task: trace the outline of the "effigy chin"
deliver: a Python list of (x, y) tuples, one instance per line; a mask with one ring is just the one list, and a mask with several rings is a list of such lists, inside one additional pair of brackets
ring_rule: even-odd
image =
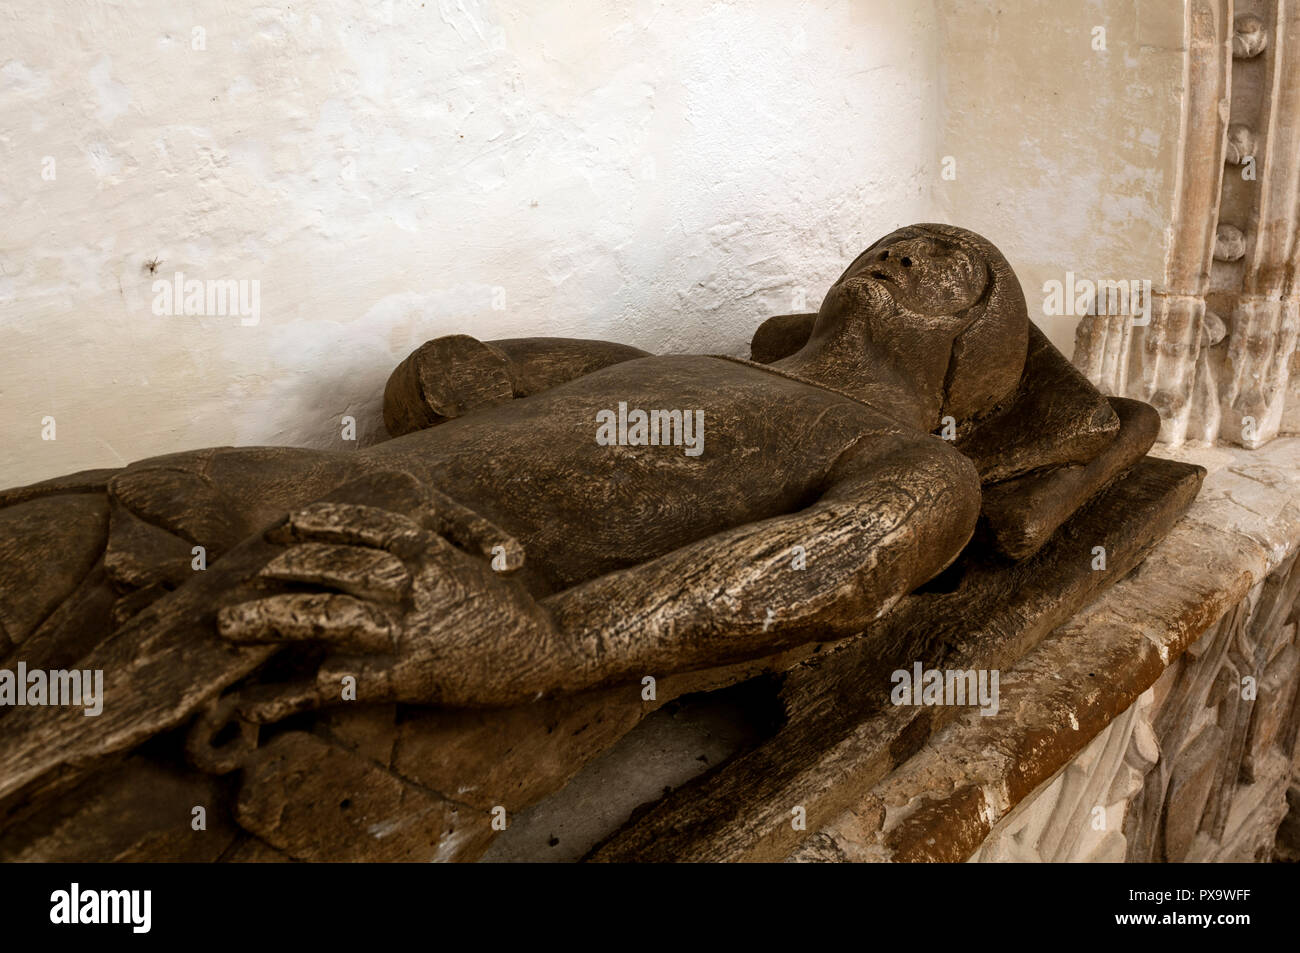
[[(1148, 456), (1162, 423), (1150, 404), (1101, 394), (1031, 323), (1013, 268), (990, 242), (963, 228), (926, 223), (894, 231), (865, 249), (830, 288), (818, 313), (774, 316), (756, 328), (750, 356), (654, 354), (603, 340), (437, 338), (416, 349), (392, 372), (383, 399), (389, 440), (349, 453), (274, 447), (198, 449), (0, 491), (0, 860), (466, 860), (528, 856), (511, 825), (573, 821), (575, 790), (599, 796), (615, 761), (663, 711), (726, 701), (749, 726), (745, 739), (563, 843), (570, 856), (598, 860), (955, 859), (1007, 850), (999, 824), (1031, 823), (1013, 810), (1046, 800), (1063, 765), (1088, 765), (1087, 742), (1140, 715), (1139, 701), (1200, 635), (1218, 621), (1256, 583), (1274, 616), (1290, 611), (1300, 582), (1237, 572), (1230, 547), (1196, 578), (1157, 573), (1167, 554), (1211, 551), (1185, 516), (1207, 473), (1199, 464)], [(1155, 860), (1223, 844), (1240, 772), (1272, 776), (1294, 734), (1294, 701), (1238, 709), (1240, 736), (1178, 738), (1198, 759), (1178, 777), (1138, 778), (1128, 844)], [(1294, 655), (1265, 638), (1258, 648), (1277, 683), (1294, 685)], [(1225, 703), (1212, 671), (1189, 676), (1200, 704)]]

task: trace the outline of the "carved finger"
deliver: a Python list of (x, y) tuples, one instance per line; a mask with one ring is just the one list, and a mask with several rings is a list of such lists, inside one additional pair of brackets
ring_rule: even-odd
[(392, 602), (399, 601), (409, 589), (410, 577), (405, 566), (397, 556), (383, 550), (321, 543), (300, 543), (292, 546), (276, 557), (259, 572), (259, 577), (281, 581), (318, 584), (332, 587), (358, 597)]
[(318, 502), (294, 511), (285, 522), (267, 532), (267, 539), (274, 542), (316, 542), (350, 544), (383, 549), (408, 558), (430, 543), (431, 533), (406, 516), (377, 506), (332, 502)]
[[(227, 696), (216, 700), (197, 717), (186, 736), (185, 751), (191, 762), (202, 770), (214, 774), (225, 774), (240, 768), (249, 755), (257, 748), (258, 730), (256, 725), (241, 718), (236, 711), (236, 697)], [(217, 739), (231, 723), (237, 727), (234, 737), (219, 744)]]
[(395, 649), (397, 628), (389, 617), (378, 607), (347, 595), (312, 593), (294, 593), (274, 596), (222, 608), (217, 615), (218, 630), (223, 637), (234, 642), (317, 641), (330, 644), (342, 650), (363, 653), (392, 653)]
[[(362, 476), (329, 495), (335, 498), (298, 509), (283, 523), (267, 532), (267, 539), (280, 542), (301, 541), (345, 542), (382, 547), (408, 560), (427, 547), (439, 545), (437, 537), (444, 536), (468, 551), (476, 552), (493, 561), (494, 570), (512, 572), (524, 565), (524, 547), (512, 536), (478, 514), (439, 491), (421, 484), (402, 470)], [(383, 500), (383, 507), (351, 501), (368, 495)], [(422, 526), (402, 513), (417, 515)]]
[(355, 700), (363, 703), (402, 702), (425, 704), (436, 704), (442, 701), (437, 695), (428, 679), (414, 679), (410, 661), (396, 658), (341, 654), (327, 657), (318, 668), (316, 685), (322, 695), (337, 697), (345, 679), (351, 678), (355, 691)]
[[(258, 744), (258, 725), (273, 723), (291, 715), (321, 707), (327, 701), (315, 683), (297, 682), (286, 685), (262, 685), (234, 692), (216, 700), (196, 719), (186, 737), (185, 748), (192, 763), (209, 773), (224, 774), (243, 766)], [(220, 744), (216, 741), (232, 723), (236, 728), (233, 739)]]
[(432, 508), (429, 518), (430, 528), (451, 539), (463, 548), (477, 552), (494, 561), (493, 568), (505, 572), (512, 572), (522, 567), (524, 560), (524, 549), (516, 539), (490, 521), (437, 490), (430, 489)]
[(257, 724), (270, 724), (292, 715), (315, 709), (325, 704), (326, 700), (315, 683), (307, 680), (285, 684), (259, 685), (243, 689), (238, 693), (235, 707), (241, 717), (246, 721)]

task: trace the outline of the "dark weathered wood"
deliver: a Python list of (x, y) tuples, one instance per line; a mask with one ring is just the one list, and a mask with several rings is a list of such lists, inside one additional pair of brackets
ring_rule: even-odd
[[(1002, 400), (989, 405), (981, 415), (967, 420), (954, 420), (956, 446), (974, 461), (984, 484), (994, 484), (1057, 467), (1087, 464), (1114, 440), (1119, 430), (1119, 421), (1108, 402), (1050, 342), (1036, 326), (1029, 324), (1025, 370), (1017, 388)], [(753, 361), (780, 366), (808, 344), (818, 317), (814, 313), (774, 316), (763, 323), (752, 338), (751, 353)]]
[(1108, 401), (1075, 369), (1036, 326), (1030, 324), (1026, 372), (1013, 398), (1001, 406), (1000, 411), (978, 419), (968, 427), (958, 426), (957, 447), (975, 462), (984, 483), (996, 483), (1047, 468), (1087, 463), (1111, 443), (1119, 432), (1119, 420)]
[[(767, 365), (703, 355), (654, 356), (611, 342), (529, 339), (485, 342), (457, 334), (424, 343), (395, 370), (385, 393), (385, 420), (398, 438), (353, 452), (260, 448), (194, 450), (0, 493), (0, 648), (5, 661), (103, 671), (104, 713), (92, 718), (68, 706), (0, 709), (0, 827), (8, 852), (23, 856), (33, 844), (13, 831), (54, 815), (73, 787), (156, 763), (178, 771), (177, 791), (197, 782), (186, 772), (230, 773), (241, 825), (258, 838), (249, 855), (278, 850), (295, 858), (472, 857), (481, 841), (484, 797), (519, 806), (550, 791), (649, 709), (628, 695), (648, 675), (675, 686), (723, 684), (872, 627), (865, 652), (880, 662), (912, 643), (911, 619), (951, 648), (961, 640), (950, 625), (975, 605), (1016, 613), (1052, 573), (1034, 560), (1015, 567), (967, 548), (981, 508), (981, 484), (1099, 457), (1118, 426), (1107, 404), (1030, 325), (1021, 288), (1005, 257), (979, 235), (944, 225), (904, 227), (873, 244), (832, 284), (802, 346)], [(535, 735), (558, 712), (581, 725), (604, 700), (629, 709), (584, 743), (548, 744)], [(381, 827), (412, 806), (411, 840), (371, 844), (351, 804), (366, 804)], [(1073, 513), (1103, 480), (1050, 483), (1051, 519)], [(891, 735), (891, 757), (901, 757), (928, 733), (928, 717)], [(527, 748), (469, 744), (506, 726), (532, 733)], [(664, 440), (638, 439), (629, 412), (660, 412)], [(1121, 442), (1102, 468), (1119, 472), (1134, 447)], [(439, 773), (426, 765), (440, 748), (454, 770)], [(811, 690), (802, 675), (786, 683), (790, 699)], [(827, 714), (832, 723), (862, 701), (859, 696)], [(547, 751), (553, 760), (530, 771), (528, 758)], [(955, 424), (957, 445), (932, 435)], [(962, 596), (939, 594), (960, 575)], [(990, 644), (1011, 639), (1008, 619)], [(800, 770), (794, 758), (771, 775)], [(962, 563), (930, 583), (966, 549)]]
[[(672, 793), (595, 850), (591, 859), (602, 861), (702, 861), (777, 860), (787, 855), (805, 833), (792, 829), (792, 808), (803, 807), (812, 832), (852, 805), (855, 798), (917, 750), (957, 709), (950, 707), (894, 707), (890, 702), (891, 672), (919, 661), (928, 669), (999, 669), (1007, 667), (1099, 590), (1134, 567), (1191, 503), (1205, 472), (1199, 467), (1150, 457), (1070, 520), (1050, 543), (1031, 558), (1013, 566), (977, 558), (954, 572), (953, 591), (909, 595), (890, 615), (847, 646), (797, 667), (785, 677), (781, 696), (788, 720), (769, 742)], [(1094, 546), (1105, 546), (1107, 570), (1092, 570)]]
[(998, 551), (1013, 559), (1022, 559), (1037, 551), (1078, 507), (1127, 470), (1147, 453), (1157, 437), (1160, 423), (1159, 415), (1150, 405), (1124, 398), (1109, 398), (1110, 403), (1120, 422), (1120, 431), (1088, 464), (1061, 467), (984, 487), (980, 528)]

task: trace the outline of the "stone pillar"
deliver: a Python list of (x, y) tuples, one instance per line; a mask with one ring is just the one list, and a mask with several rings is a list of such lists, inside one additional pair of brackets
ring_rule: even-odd
[(1082, 317), (1076, 335), (1075, 362), (1104, 393), (1147, 400), (1159, 410), (1162, 420), (1161, 441), (1176, 445), (1184, 442), (1192, 418), (1203, 335), (1211, 255), (1214, 247), (1226, 138), (1226, 116), (1231, 83), (1231, 0), (1193, 0), (1188, 5), (1185, 27), (1187, 68), (1182, 100), (1180, 181), (1174, 197), (1164, 275), (1153, 292), (1149, 326), (1134, 326), (1132, 315)]
[(1231, 442), (1255, 449), (1281, 433), (1300, 432), (1300, 388), (1291, 383), (1300, 331), (1300, 286), (1296, 285), (1297, 227), (1300, 222), (1300, 0), (1192, 0), (1187, 11), (1187, 80), (1182, 99), (1181, 175), (1174, 198), (1164, 280), (1154, 292), (1149, 326), (1134, 326), (1132, 316), (1089, 316), (1080, 321), (1074, 361), (1104, 392), (1147, 400), (1161, 412), (1161, 440), (1167, 444)]
[(1294, 268), (1300, 175), (1300, 56), (1300, 2), (1277, 0), (1271, 3), (1241, 3), (1236, 21), (1232, 138), (1240, 172), (1225, 177), (1220, 216), (1234, 220), (1242, 235), (1242, 254), (1216, 265), (1213, 285), (1232, 310), (1220, 392), (1224, 415), (1219, 438), (1254, 449), (1281, 433), (1300, 315), (1297, 305)]

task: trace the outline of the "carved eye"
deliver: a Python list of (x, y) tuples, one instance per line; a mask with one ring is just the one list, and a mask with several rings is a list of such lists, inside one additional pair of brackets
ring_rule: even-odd
[(886, 250), (881, 254), (880, 259), (881, 261), (888, 259), (890, 251)]
[(912, 263), (911, 259), (905, 256), (900, 259), (902, 266), (906, 267), (910, 267)]

